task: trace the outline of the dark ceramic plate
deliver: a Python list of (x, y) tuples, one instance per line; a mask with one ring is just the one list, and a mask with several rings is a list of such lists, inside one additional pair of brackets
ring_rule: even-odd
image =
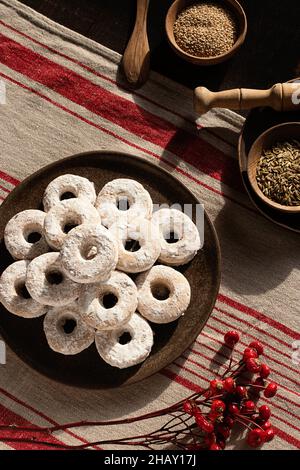
[[(157, 372), (177, 358), (195, 339), (207, 321), (215, 302), (219, 287), (220, 277), (220, 250), (215, 229), (205, 213), (204, 245), (192, 262), (180, 269), (190, 282), (192, 293), (191, 303), (186, 314), (177, 321), (166, 325), (152, 325), (155, 335), (155, 343), (150, 356), (140, 365), (121, 370), (112, 367), (102, 361), (94, 345), (76, 356), (66, 356), (53, 352), (48, 346), (43, 331), (43, 317), (30, 320), (23, 319), (11, 314), (0, 305), (0, 330), (5, 341), (22, 359), (40, 372), (55, 380), (73, 385), (91, 388), (108, 388), (137, 382)], [(95, 183), (97, 192), (106, 183), (115, 178), (126, 177), (135, 179), (144, 185), (151, 195), (154, 203), (186, 203), (195, 205), (200, 202), (188, 189), (170, 174), (142, 159), (129, 155), (111, 152), (91, 152), (77, 155), (64, 159), (43, 168), (18, 185), (0, 207), (0, 234), (1, 238), (0, 257), (1, 273), (12, 261), (3, 243), (3, 231), (8, 220), (19, 211), (30, 208), (41, 208), (42, 195), (49, 182), (61, 174), (68, 173), (78, 174), (88, 178)]]
[(261, 200), (254, 191), (248, 179), (247, 168), (248, 157), (251, 147), (257, 138), (264, 132), (275, 125), (290, 122), (300, 122), (300, 111), (290, 112), (277, 112), (270, 108), (256, 108), (250, 112), (245, 122), (239, 141), (239, 163), (242, 179), (249, 196), (256, 208), (266, 217), (275, 223), (283, 227), (296, 232), (300, 232), (300, 214), (290, 214), (282, 212), (271, 207)]

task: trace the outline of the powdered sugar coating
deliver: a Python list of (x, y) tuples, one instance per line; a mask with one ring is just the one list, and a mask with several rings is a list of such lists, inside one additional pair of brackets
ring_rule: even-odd
[[(107, 227), (109, 227), (120, 219), (131, 220), (136, 217), (140, 217), (142, 216), (149, 219), (152, 215), (153, 205), (150, 195), (146, 189), (138, 182), (131, 179), (122, 178), (113, 180), (106, 184), (99, 193), (96, 202), (96, 207), (100, 214), (102, 223)], [(118, 203), (125, 206), (127, 200), (129, 205), (128, 211), (124, 206), (122, 211), (118, 207)]]
[[(109, 330), (117, 328), (128, 322), (130, 318), (137, 308), (137, 290), (136, 286), (129, 276), (122, 272), (114, 271), (106, 282), (97, 284), (86, 285), (79, 300), (79, 305), (82, 317), (89, 325), (99, 330)], [(111, 293), (116, 299), (116, 304), (110, 308), (105, 308), (103, 304), (103, 298)]]
[(82, 198), (89, 201), (92, 204), (94, 204), (96, 200), (96, 194), (94, 184), (87, 179), (78, 175), (68, 174), (64, 174), (54, 179), (47, 187), (44, 193), (43, 202), (44, 209), (47, 213), (52, 207), (61, 202), (61, 198), (64, 193), (71, 193), (77, 198)]
[[(157, 323), (169, 323), (179, 318), (185, 312), (189, 305), (191, 297), (191, 291), (189, 283), (185, 277), (179, 272), (168, 266), (156, 265), (147, 272), (140, 274), (135, 281), (138, 289), (138, 310), (143, 317), (152, 322)], [(162, 291), (168, 292), (163, 301), (157, 298)]]
[(5, 269), (1, 276), (0, 283), (0, 300), (6, 309), (10, 312), (20, 317), (27, 318), (35, 318), (46, 314), (47, 308), (32, 298), (26, 298), (21, 295), (21, 288), (25, 286), (25, 282), (27, 270), (30, 261), (22, 260), (13, 263)]
[[(116, 242), (109, 231), (99, 224), (84, 224), (71, 230), (65, 240), (61, 250), (61, 262), (64, 271), (69, 278), (80, 283), (86, 283), (103, 282), (107, 280), (116, 266), (118, 258), (118, 250)], [(92, 254), (91, 258), (88, 254)]]
[[(201, 246), (199, 232), (196, 226), (193, 222), (187, 215), (180, 211), (175, 209), (169, 209), (165, 208), (159, 210), (153, 214), (153, 222), (159, 226), (161, 251), (159, 258), (159, 261), (170, 266), (176, 266), (185, 264), (192, 260)], [(178, 240), (173, 243), (169, 243), (166, 239), (172, 231), (177, 235)]]
[[(128, 323), (117, 329), (109, 331), (97, 331), (95, 337), (95, 341), (97, 349), (102, 359), (112, 366), (122, 369), (133, 366), (142, 362), (149, 356), (153, 345), (153, 332), (148, 322), (136, 313), (134, 313)], [(131, 337), (131, 341), (126, 344), (120, 344), (119, 339), (123, 333), (129, 333)]]
[[(79, 353), (90, 346), (94, 342), (95, 336), (95, 330), (85, 323), (81, 317), (76, 303), (63, 307), (51, 307), (45, 317), (43, 327), (50, 348), (56, 352), (66, 355), (74, 355)], [(66, 321), (70, 321), (71, 319), (75, 324), (73, 331), (66, 333), (63, 327)]]
[[(49, 247), (43, 234), (44, 219), (46, 215), (45, 212), (39, 210), (29, 209), (21, 212), (12, 217), (5, 227), (4, 235), (4, 239), (6, 247), (14, 259), (32, 259), (40, 255), (49, 251)], [(33, 233), (38, 233), (42, 237), (34, 243), (30, 243), (28, 240), (28, 236)]]
[[(26, 286), (33, 299), (43, 304), (53, 306), (63, 306), (69, 304), (79, 296), (81, 289), (81, 285), (77, 284), (67, 277), (63, 272), (59, 253), (55, 252), (51, 252), (40, 256), (31, 261), (27, 269)], [(58, 273), (62, 278), (61, 282), (57, 284), (50, 283), (47, 279), (48, 273)]]
[(98, 212), (94, 206), (85, 199), (73, 198), (75, 199), (64, 200), (54, 206), (47, 212), (44, 223), (44, 230), (46, 239), (49, 245), (55, 250), (60, 250), (67, 235), (66, 231), (64, 230), (67, 225), (79, 225), (87, 223), (100, 223), (100, 217)]
[[(117, 268), (119, 270), (130, 273), (138, 273), (149, 269), (155, 262), (158, 258), (161, 250), (160, 246), (158, 226), (153, 223), (153, 222), (143, 218), (138, 218), (127, 223), (120, 221), (112, 225), (109, 230), (117, 241), (119, 254)], [(126, 241), (136, 241), (140, 247), (137, 251), (129, 251), (126, 247)]]

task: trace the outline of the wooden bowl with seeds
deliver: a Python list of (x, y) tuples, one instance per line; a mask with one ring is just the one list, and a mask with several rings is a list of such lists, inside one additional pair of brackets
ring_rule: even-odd
[(218, 64), (230, 58), (236, 53), (243, 43), (245, 39), (247, 31), (247, 21), (245, 13), (238, 1), (234, 0), (203, 0), (199, 1), (193, 0), (175, 0), (169, 9), (166, 17), (165, 26), (168, 41), (174, 51), (182, 58), (194, 64), (204, 66)]
[(253, 189), (259, 198), (271, 207), (280, 211), (288, 213), (300, 213), (300, 122), (291, 122), (278, 125), (269, 129), (259, 136), (252, 146), (249, 153), (247, 170), (249, 181)]

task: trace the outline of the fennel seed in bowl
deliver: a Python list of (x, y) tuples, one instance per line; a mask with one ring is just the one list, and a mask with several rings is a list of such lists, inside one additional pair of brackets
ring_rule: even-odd
[(296, 139), (288, 142), (280, 142), (276, 144), (269, 149), (264, 150), (257, 166), (256, 175), (257, 184), (264, 195), (273, 201), (282, 205), (291, 206), (296, 206), (300, 205), (300, 144)]
[(212, 57), (221, 55), (227, 53), (234, 45), (238, 37), (238, 27), (236, 19), (233, 13), (229, 10), (216, 2), (210, 1), (201, 1), (186, 8), (179, 14), (174, 24), (174, 37), (176, 42), (181, 49), (191, 55), (199, 57)]

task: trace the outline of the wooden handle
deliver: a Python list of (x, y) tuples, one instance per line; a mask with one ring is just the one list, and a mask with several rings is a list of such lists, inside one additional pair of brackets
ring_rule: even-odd
[(300, 110), (300, 83), (285, 83), (283, 84), (277, 84), (267, 90), (243, 89), (235, 89), (218, 92), (212, 92), (204, 87), (199, 87), (194, 90), (194, 109), (198, 114), (202, 114), (215, 107), (228, 108), (234, 110), (250, 109), (262, 106), (269, 106), (278, 111)]
[(135, 87), (141, 86), (147, 79), (149, 75), (150, 65), (150, 53), (147, 32), (147, 15), (150, 0), (137, 0), (137, 9), (135, 26), (132, 34), (125, 51), (123, 58), (123, 68), (127, 79), (130, 84)]

